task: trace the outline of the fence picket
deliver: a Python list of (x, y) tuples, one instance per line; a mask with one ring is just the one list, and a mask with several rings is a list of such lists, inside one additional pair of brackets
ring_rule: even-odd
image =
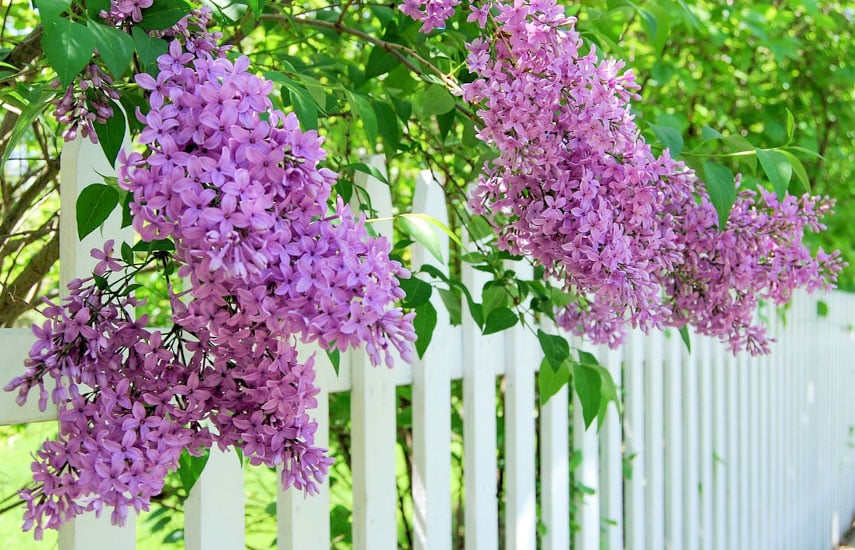
[(665, 388), (665, 415), (664, 419), (665, 443), (664, 469), (665, 475), (665, 548), (683, 548), (684, 506), (684, 490), (690, 490), (683, 487), (683, 471), (685, 467), (683, 453), (684, 446), (687, 442), (683, 442), (683, 425), (684, 413), (682, 375), (684, 370), (682, 351), (683, 344), (676, 331), (669, 331), (665, 346), (666, 357), (664, 370)]
[[(353, 503), (353, 550), (374, 550), (393, 549), (397, 547), (396, 498), (396, 395), (394, 373), (383, 366), (373, 367), (364, 352), (353, 352), (350, 360), (352, 385), (351, 398)], [(355, 183), (365, 189), (378, 216), (383, 219), (393, 214), (389, 187), (373, 177), (357, 172)], [(392, 222), (374, 222), (374, 227), (378, 234), (392, 238)], [(369, 159), (368, 163), (385, 173), (385, 166), (381, 156), (375, 155)]]
[(623, 436), (625, 447), (624, 456), (631, 474), (626, 484), (625, 498), (626, 546), (632, 549), (644, 548), (646, 543), (646, 489), (647, 483), (645, 422), (644, 353), (644, 337), (640, 330), (635, 329), (629, 333), (629, 344), (624, 348), (626, 366), (624, 399), (625, 405)]
[[(490, 550), (498, 548), (498, 522), (496, 442), (496, 366), (501, 363), (505, 353), (504, 338), (500, 335), (481, 336), (479, 328), (467, 313), (463, 320), (463, 343), (464, 469), (464, 478), (466, 505), (465, 514), (465, 550)], [(464, 264), (462, 271), (463, 283), (472, 290), (475, 301), (480, 301), (480, 289), (487, 280), (487, 275)]]
[[(507, 493), (504, 523), (506, 530), (505, 534), (506, 548), (535, 548), (536, 530), (535, 451), (535, 370), (541, 358), (540, 350), (529, 329), (518, 325), (507, 334), (506, 373), (506, 384), (504, 397), (506, 478)], [(517, 276), (522, 279), (532, 279), (531, 266), (524, 265), (517, 268)]]
[[(293, 490), (282, 491), (281, 481), (277, 491), (277, 547), (281, 550), (303, 550), (311, 548), (324, 548), (329, 546), (331, 536), (330, 521), (330, 488), (329, 477), (319, 484), (319, 493), (308, 498), (301, 492)], [(318, 406), (310, 412), (319, 424), (315, 435), (315, 446), (327, 448), (329, 443), (329, 386), (322, 381), (336, 376), (331, 364), (324, 353), (315, 351), (315, 367), (318, 372), (318, 385), (320, 391), (316, 398)], [(340, 367), (349, 360), (350, 354), (343, 354), (340, 361)], [(339, 461), (341, 457), (332, 457)]]
[(540, 435), (541, 497), (541, 521), (547, 529), (542, 541), (542, 550), (567, 550), (570, 546), (570, 528), (567, 520), (570, 516), (569, 496), (570, 492), (569, 451), (568, 389), (566, 386), (550, 398), (548, 402), (540, 408)]
[[(686, 350), (678, 335), (674, 334), (675, 345), (680, 347), (683, 357), (682, 396), (683, 414), (682, 437), (683, 448), (682, 452), (683, 470), (682, 486), (683, 490), (683, 515), (685, 522), (681, 549), (690, 550), (698, 550), (701, 535), (700, 516), (700, 501), (703, 497), (703, 488), (700, 484), (699, 451), (704, 434), (699, 428), (699, 412), (705, 403), (699, 399), (698, 370), (698, 351), (696, 347), (690, 351)], [(697, 338), (694, 337), (693, 345), (697, 345)]]
[[(576, 486), (580, 483), (589, 490), (584, 492), (577, 500), (576, 521), (578, 525), (586, 526), (575, 533), (573, 549), (582, 550), (598, 550), (600, 546), (600, 529), (590, 527), (595, 525), (600, 526), (600, 514), (599, 443), (595, 424), (586, 430), (581, 403), (577, 394), (573, 391), (572, 404), (573, 437), (572, 441), (574, 452), (581, 454), (581, 460), (573, 473)], [(574, 346), (581, 347), (582, 341), (574, 337)]]
[[(603, 542), (608, 550), (620, 550), (624, 547), (623, 536), (624, 526), (623, 485), (624, 481), (622, 447), (622, 432), (621, 419), (615, 406), (609, 405), (600, 436), (600, 479), (601, 497), (600, 501), (601, 519), (606, 524)], [(600, 346), (600, 358), (605, 360), (605, 366), (610, 373), (620, 396), (623, 390), (622, 369), (622, 354), (620, 350), (610, 349), (606, 346)]]
[[(460, 332), (450, 325), (449, 314), (435, 291), (430, 299), (437, 312), (437, 323), (430, 346), (424, 357), (413, 363), (413, 477), (412, 482), (414, 542), (417, 550), (451, 549), (451, 448), (450, 443), (451, 421), (451, 364), (462, 362), (462, 344)], [(430, 215), (447, 225), (447, 212), (444, 192), (428, 170), (419, 173), (412, 210)], [(412, 253), (414, 271), (428, 261), (426, 250), (420, 245), (414, 245)], [(439, 237), (443, 258), (447, 259), (449, 254), (448, 238), (444, 234)], [(447, 264), (440, 267), (447, 275)]]
[[(87, 139), (79, 138), (64, 145), (60, 159), (60, 202), (61, 210), (59, 231), (60, 247), (60, 295), (67, 295), (66, 286), (71, 279), (89, 277), (96, 263), (89, 253), (92, 248), (100, 248), (105, 237), (115, 238), (117, 243), (124, 239), (133, 242), (133, 232), (129, 229), (121, 229), (121, 212), (115, 210), (103, 225), (103, 237), (97, 230), (81, 240), (77, 238), (76, 203), (79, 193), (91, 183), (102, 181), (102, 175), (114, 175), (115, 171), (104, 155), (99, 145), (93, 144)], [(100, 546), (104, 540), (110, 540), (112, 548), (119, 550), (130, 550), (136, 547), (135, 522), (130, 519), (124, 527), (111, 526), (108, 513), (101, 518), (95, 518), (94, 514), (85, 514), (64, 525), (60, 530), (59, 545), (61, 550), (81, 550)]]
[[(714, 462), (713, 457), (714, 450), (713, 441), (713, 424), (718, 422), (719, 418), (713, 415), (713, 403), (716, 390), (713, 381), (711, 340), (706, 336), (693, 335), (693, 354), (698, 373), (699, 384), (695, 391), (700, 394), (700, 409), (698, 429), (699, 439), (698, 456), (700, 501), (699, 508), (699, 546), (704, 550), (712, 550), (716, 548), (714, 521), (715, 487), (713, 473)], [(687, 377), (686, 384), (690, 387), (690, 381)]]
[(647, 548), (665, 548), (664, 481), (664, 465), (663, 430), (664, 422), (663, 413), (664, 393), (663, 389), (664, 335), (658, 331), (647, 336), (645, 343), (645, 449), (647, 453), (646, 518)]
[(208, 461), (201, 475), (191, 490), (185, 505), (185, 550), (227, 550), (244, 547), (244, 497), (243, 472), (237, 455), (234, 451), (224, 452), (215, 447), (211, 451)]

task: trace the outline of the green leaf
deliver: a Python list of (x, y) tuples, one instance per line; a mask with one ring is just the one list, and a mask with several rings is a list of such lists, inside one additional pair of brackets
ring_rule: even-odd
[(81, 240), (90, 233), (104, 223), (118, 203), (119, 195), (115, 189), (107, 185), (95, 183), (85, 187), (77, 198), (76, 207), (78, 238)]
[(59, 18), (44, 27), (44, 34), (41, 39), (42, 48), (48, 61), (57, 74), (63, 87), (70, 85), (76, 76), (84, 69), (91, 59), (96, 43), (93, 33), (86, 27), (63, 18)]
[(171, 252), (175, 251), (175, 244), (169, 239), (158, 239), (151, 241), (139, 241), (132, 247), (133, 251), (138, 252), (150, 253), (156, 251)]
[(680, 336), (688, 352), (691, 353), (691, 343), (690, 336), (687, 325), (683, 325), (679, 330)]
[(823, 317), (823, 318), (828, 316), (829, 308), (826, 302), (819, 299), (816, 304), (817, 317)]
[(247, 4), (249, 8), (253, 13), (257, 15), (261, 15), (269, 0), (248, 0)]
[(583, 418), (585, 423), (585, 427), (588, 428), (594, 419), (598, 416), (600, 409), (602, 380), (597, 369), (593, 368), (581, 363), (573, 364), (573, 379), (575, 389), (582, 407)]
[(365, 78), (370, 79), (384, 74), (395, 68), (400, 64), (400, 60), (385, 49), (378, 46), (374, 46), (369, 55), (365, 68)]
[(793, 140), (795, 127), (795, 122), (793, 114), (789, 109), (786, 109), (787, 119), (786, 123), (787, 139), (788, 144)]
[(327, 357), (328, 357), (332, 365), (337, 376), (339, 375), (340, 369), (340, 351), (337, 349), (330, 350), (326, 350)]
[(507, 308), (510, 304), (510, 297), (507, 290), (502, 282), (490, 281), (484, 285), (482, 293), (482, 311), (488, 318), (491, 312), (499, 308)]
[(416, 277), (412, 276), (410, 278), (400, 279), (400, 286), (406, 295), (403, 302), (403, 306), (412, 309), (417, 308), (430, 300), (432, 292), (432, 286), (426, 282)]
[(38, 0), (35, 2), (35, 6), (39, 11), (39, 17), (44, 27), (52, 24), (61, 18), (61, 14), (70, 8), (71, 0)]
[(462, 307), (460, 294), (448, 289), (439, 288), (438, 291), (443, 302), (449, 314), (449, 323), (453, 326), (461, 325), (462, 319)]
[(397, 152), (402, 138), (402, 133), (400, 121), (390, 105), (384, 102), (375, 102), (374, 107), (378, 122), (379, 132), (385, 146), (384, 150), (388, 156)]
[(678, 157), (681, 153), (683, 149), (683, 140), (681, 134), (676, 129), (669, 127), (650, 124), (650, 126), (657, 138), (669, 151), (672, 158)]
[(102, 124), (95, 122), (93, 125), (102, 149), (111, 166), (115, 167), (117, 156), (122, 147), (126, 131), (124, 114), (119, 106), (111, 102), (113, 109), (113, 116), (107, 120)]
[(110, 5), (110, 0), (86, 0), (85, 4), (87, 13), (91, 19), (100, 19), (100, 11), (109, 11)]
[(732, 207), (736, 199), (737, 194), (735, 184), (735, 179), (730, 169), (725, 166), (715, 162), (709, 161), (704, 162), (705, 185), (712, 203), (715, 208), (718, 215), (718, 226), (720, 231), (724, 230)]
[(185, 448), (182, 453), (179, 459), (179, 466), (177, 472), (182, 485), (186, 492), (189, 493), (201, 475), (209, 458), (210, 450), (206, 449), (200, 456), (192, 456)]
[(143, 29), (151, 31), (168, 29), (177, 23), (194, 8), (193, 6), (183, 0), (154, 0), (153, 4), (148, 8), (143, 11), (143, 17), (139, 25)]
[(304, 88), (294, 83), (287, 83), (286, 81), (285, 86), (288, 89), (291, 102), (293, 105), (295, 114), (300, 122), (301, 127), (305, 130), (318, 130), (318, 117), (319, 109), (314, 97)]
[(539, 394), (539, 401), (541, 406), (545, 405), (550, 398), (569, 382), (570, 376), (569, 368), (567, 363), (562, 363), (558, 369), (554, 370), (549, 363), (548, 359), (544, 358), (541, 363), (537, 379)]
[(343, 171), (349, 171), (353, 172), (358, 171), (370, 175), (386, 185), (390, 185), (390, 184), (385, 174), (376, 167), (362, 162), (358, 162), (356, 163), (352, 163), (347, 165), (342, 168)]
[(134, 39), (128, 34), (116, 28), (103, 25), (90, 20), (87, 24), (95, 39), (95, 47), (112, 75), (116, 78), (120, 78), (129, 67), (134, 53)]
[(486, 317), (482, 334), (486, 335), (498, 332), (514, 326), (519, 320), (518, 316), (510, 309), (506, 307), (500, 307), (490, 312)]
[(157, 66), (157, 57), (168, 52), (168, 43), (162, 39), (149, 36), (144, 30), (135, 25), (132, 30), (132, 35), (137, 53), (145, 71), (152, 75), (156, 75), (158, 71)]
[(419, 358), (422, 358), (432, 338), (433, 332), (437, 323), (437, 314), (435, 309), (429, 301), (415, 309), (415, 317), (413, 324), (417, 337), (415, 345)]
[(763, 170), (771, 183), (779, 201), (784, 199), (786, 194), (793, 171), (792, 165), (786, 155), (780, 151), (772, 150), (756, 149), (757, 156)]
[(361, 122), (370, 143), (373, 144), (377, 142), (378, 126), (377, 118), (371, 103), (367, 97), (360, 94), (348, 93), (350, 101), (351, 108), (354, 114)]
[(399, 216), (403, 218), (417, 218), (431, 224), (436, 228), (440, 230), (448, 236), (453, 241), (463, 248), (463, 243), (457, 235), (445, 224), (436, 218), (430, 215), (422, 213), (406, 213)]
[(801, 161), (794, 155), (788, 151), (782, 150), (780, 152), (786, 156), (789, 161), (796, 176), (806, 193), (810, 194), (812, 192), (810, 179)]
[(440, 241), (435, 229), (431, 225), (428, 221), (416, 216), (405, 216), (403, 215), (399, 217), (403, 223), (407, 232), (415, 240), (425, 247), (435, 258), (444, 263), (442, 255)]
[(20, 141), (30, 130), (33, 123), (52, 103), (53, 93), (49, 91), (39, 90), (33, 90), (31, 97), (26, 99), (20, 114), (16, 119), (15, 124), (11, 132), (6, 139), (2, 152), (2, 158), (0, 158), (0, 166), (4, 165)]
[(121, 247), (121, 257), (124, 263), (130, 265), (134, 265), (134, 253), (130, 245), (126, 242), (122, 242)]
[(455, 99), (444, 86), (434, 84), (429, 86), (417, 100), (418, 107), (423, 116), (428, 116), (446, 113), (455, 107)]
[(544, 354), (553, 371), (558, 371), (561, 366), (565, 364), (570, 355), (570, 351), (569, 344), (565, 338), (559, 335), (554, 335), (546, 333), (542, 330), (538, 328), (537, 336)]

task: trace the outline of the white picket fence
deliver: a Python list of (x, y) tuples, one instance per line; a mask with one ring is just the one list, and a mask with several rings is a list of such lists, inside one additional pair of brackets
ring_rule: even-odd
[[(632, 334), (623, 350), (593, 349), (623, 391), (623, 417), (612, 408), (600, 433), (584, 430), (577, 406), (570, 415), (566, 388), (538, 409), (534, 384), (541, 355), (536, 339), (523, 328), (485, 337), (465, 314), (462, 327), (451, 327), (443, 304), (436, 303), (439, 318), (432, 343), (424, 359), (411, 366), (399, 362), (395, 369), (372, 368), (361, 353), (344, 354), (338, 377), (322, 352), (316, 356), (320, 385), (318, 442), (328, 442), (329, 393), (351, 391), (353, 547), (358, 550), (383, 550), (397, 547), (396, 430), (396, 386), (412, 385), (414, 540), (418, 549), (440, 550), (452, 548), (451, 447), (451, 380), (463, 379), (465, 549), (726, 549), (826, 550), (835, 544), (855, 511), (855, 345), (852, 330), (855, 297), (838, 293), (821, 297), (830, 305), (827, 317), (817, 316), (816, 299), (798, 296), (783, 322), (774, 311), (767, 315), (779, 342), (770, 358), (734, 358), (709, 339), (694, 337), (691, 355), (677, 336)], [(190, 550), (244, 548), (243, 476), (235, 457), (215, 452), (186, 504), (185, 545)], [(62, 280), (89, 273), (92, 265), (87, 252), (104, 237), (93, 235), (78, 244), (72, 216), (77, 190), (111, 170), (94, 146), (78, 142), (67, 146), (62, 158)], [(330, 497), (327, 483), (315, 498), (280, 490), (277, 507), (279, 548), (298, 550), (330, 548)], [(71, 550), (97, 548), (134, 549), (136, 529), (110, 527), (106, 516), (99, 520), (85, 515), (60, 531), (60, 549)], [(33, 339), (28, 330), (0, 330), (0, 380), (16, 375)], [(418, 183), (414, 209), (443, 220), (447, 217), (441, 189), (425, 172)], [(497, 377), (503, 377), (505, 485), (503, 517), (497, 499)], [(25, 409), (15, 406), (12, 394), (0, 395), (0, 424), (55, 420), (55, 412), (39, 413), (32, 401)], [(570, 485), (572, 477), (594, 490), (577, 505), (578, 533), (570, 530)], [(388, 190), (377, 181), (361, 181), (370, 187), (373, 204), (380, 212), (391, 212)], [(467, 268), (462, 275), (470, 289), (480, 288), (485, 274)], [(576, 470), (570, 471), (570, 455), (577, 450), (584, 457)], [(104, 232), (122, 237), (111, 219)], [(414, 262), (425, 261), (424, 250), (416, 249)]]

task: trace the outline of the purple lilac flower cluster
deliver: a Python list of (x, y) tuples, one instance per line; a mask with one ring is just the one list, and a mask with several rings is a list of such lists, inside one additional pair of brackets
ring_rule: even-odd
[[(161, 491), (166, 473), (176, 468), (183, 449), (196, 454), (213, 445), (240, 447), (251, 464), (282, 467), (282, 485), (314, 493), (332, 461), (314, 442), (317, 424), (306, 412), (317, 406), (313, 356), (300, 360), (296, 341), (317, 342), (326, 350), (344, 350), (364, 343), (372, 363), (392, 366), (394, 357), (412, 361), (413, 315), (391, 306), (405, 295), (397, 280), (410, 274), (390, 257), (389, 241), (368, 236), (364, 216), (356, 218), (340, 200), (331, 210), (327, 205), (336, 174), (320, 165), (326, 155), (316, 131), (301, 132), (296, 116), (272, 109), (271, 83), (249, 73), (249, 59), (226, 60), (214, 34), (192, 29), (185, 19), (164, 36), (174, 37), (167, 53), (158, 59), (158, 75), (138, 74), (136, 80), (148, 97), (150, 112), (136, 114), (145, 127), (137, 139), (146, 151), (120, 154), (119, 183), (132, 194), (133, 225), (144, 241), (171, 238), (176, 246), (172, 259), (159, 252), (146, 260), (176, 261), (190, 286), (183, 294), (170, 291), (174, 327), (168, 334), (146, 330), (147, 318), (133, 319), (132, 277), (143, 265), (124, 266), (112, 254), (112, 241), (92, 255), (99, 260), (93, 278), (69, 284), (70, 295), (61, 306), (49, 304), (45, 326), (33, 328), (38, 338), (26, 363), (27, 371), (6, 386), (23, 404), (30, 390), (38, 387), (40, 408), (48, 406), (47, 378), (53, 381), (51, 400), (61, 408), (59, 439), (45, 442), (32, 465), (36, 487), (21, 494), (27, 505), (24, 529), (34, 528), (36, 537), (83, 512), (113, 508), (112, 522), (123, 524), (129, 512), (147, 509), (151, 497)], [(191, 14), (195, 21), (205, 21), (203, 12)]]
[(560, 311), (556, 319), (564, 328), (616, 347), (623, 339), (627, 324), (647, 329), (694, 324), (701, 333), (717, 336), (736, 349), (764, 352), (767, 348), (764, 328), (751, 320), (758, 301), (767, 298), (782, 304), (798, 286), (810, 289), (830, 286), (840, 268), (838, 256), (821, 253), (814, 259), (801, 242), (804, 227), (819, 228), (817, 217), (829, 208), (827, 200), (789, 197), (779, 204), (771, 195), (742, 191), (724, 230), (718, 231), (715, 211), (701, 182), (683, 163), (672, 160), (667, 150), (657, 158), (640, 135), (630, 111), (630, 100), (637, 99), (638, 84), (620, 61), (598, 58), (594, 49), (582, 56), (583, 44), (572, 19), (552, 0), (494, 2), (474, 11), (470, 18), (484, 27), (491, 16), (494, 32), (469, 44), (468, 68), (477, 78), (463, 87), (463, 99), (482, 106), (478, 113), (484, 123), (478, 137), (499, 150), (499, 158), (488, 162), (469, 203), (476, 213), (487, 215), (497, 229), (500, 248), (536, 259), (578, 299)]
[(91, 62), (74, 80), (66, 89), (62, 97), (57, 102), (54, 115), (59, 123), (65, 126), (62, 135), (65, 141), (70, 141), (79, 137), (88, 138), (95, 144), (98, 140), (94, 125), (96, 123), (103, 124), (113, 116), (113, 100), (118, 100), (120, 96), (113, 86), (113, 82), (109, 75), (105, 73), (97, 63)]
[(424, 33), (428, 33), (435, 29), (444, 29), (447, 19), (453, 15), (456, 7), (460, 2), (460, 0), (404, 0), (400, 5), (400, 10), (405, 14), (422, 23), (420, 31)]

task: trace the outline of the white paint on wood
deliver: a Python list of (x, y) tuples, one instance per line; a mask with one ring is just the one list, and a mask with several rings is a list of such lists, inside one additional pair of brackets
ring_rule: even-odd
[(244, 547), (244, 502), (243, 471), (237, 454), (233, 451), (224, 452), (215, 447), (211, 449), (209, 458), (201, 475), (191, 490), (185, 505), (185, 550), (230, 550)]
[(664, 399), (663, 374), (664, 334), (655, 331), (646, 337), (645, 342), (645, 425), (647, 460), (646, 510), (647, 548), (665, 548), (664, 471), (664, 428), (663, 407)]
[[(600, 434), (600, 499), (601, 521), (604, 526), (604, 544), (608, 550), (621, 550), (624, 546), (623, 536), (624, 526), (623, 486), (624, 480), (622, 446), (622, 430), (621, 421), (616, 404), (610, 404)], [(600, 346), (599, 358), (604, 361), (604, 367), (609, 371), (616, 386), (619, 399), (622, 394), (622, 351), (610, 349), (606, 346)]]
[(624, 348), (626, 365), (624, 389), (625, 406), (623, 427), (624, 445), (624, 458), (631, 475), (625, 485), (625, 501), (626, 545), (627, 549), (644, 548), (647, 540), (646, 531), (647, 518), (646, 501), (647, 475), (647, 458), (645, 430), (645, 395), (644, 386), (645, 354), (644, 349), (645, 337), (641, 331), (636, 329), (629, 332), (628, 345)]
[(664, 465), (665, 479), (665, 549), (683, 549), (684, 505), (685, 491), (694, 490), (683, 486), (684, 457), (683, 424), (684, 417), (682, 377), (683, 371), (682, 342), (678, 334), (671, 330), (665, 343), (665, 365), (664, 369), (665, 383), (665, 458)]
[(541, 471), (541, 520), (547, 529), (542, 541), (542, 550), (566, 550), (570, 547), (569, 510), (570, 476), (568, 458), (569, 454), (568, 387), (566, 386), (550, 398), (540, 411)]

